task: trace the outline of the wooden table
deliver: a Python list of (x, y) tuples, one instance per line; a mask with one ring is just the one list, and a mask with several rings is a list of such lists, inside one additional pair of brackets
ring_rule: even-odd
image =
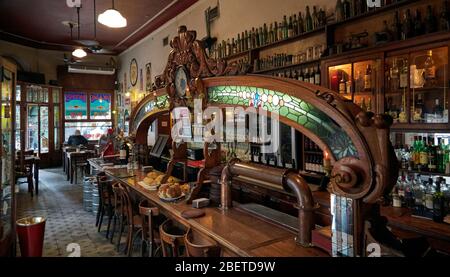
[[(66, 158), (67, 168), (67, 181), (71, 180), (71, 184), (73, 182), (72, 169), (72, 162), (75, 157), (85, 156), (88, 154), (95, 154), (95, 151), (91, 150), (83, 150), (85, 151), (73, 152), (66, 152), (67, 160)], [(87, 160), (86, 161), (87, 163)]]
[[(330, 255), (318, 248), (305, 248), (296, 244), (294, 240), (295, 234), (279, 226), (264, 221), (256, 217), (242, 211), (233, 208), (227, 211), (223, 211), (218, 208), (209, 207), (204, 209), (206, 215), (198, 219), (186, 219), (181, 216), (182, 212), (192, 207), (186, 204), (185, 200), (177, 203), (168, 203), (161, 200), (158, 196), (156, 191), (149, 191), (140, 186), (138, 182), (144, 179), (146, 174), (139, 170), (135, 170), (130, 172), (126, 169), (106, 169), (106, 174), (123, 184), (128, 186), (131, 190), (148, 200), (158, 207), (164, 215), (189, 227), (193, 230), (214, 239), (221, 246), (224, 251), (224, 256), (259, 257), (325, 257)], [(116, 176), (128, 176), (133, 175), (133, 177), (121, 178)], [(100, 167), (93, 165), (98, 169)]]

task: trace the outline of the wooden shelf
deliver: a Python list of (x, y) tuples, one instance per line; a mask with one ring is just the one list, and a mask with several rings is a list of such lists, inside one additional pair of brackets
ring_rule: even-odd
[(439, 173), (435, 172), (428, 172), (412, 170), (412, 171), (405, 169), (400, 169), (400, 172), (410, 174), (419, 174), (424, 176), (428, 175), (437, 176), (450, 177), (450, 174)]
[(407, 5), (412, 4), (416, 2), (419, 2), (421, 0), (400, 0), (398, 2), (378, 8), (372, 11), (370, 11), (360, 15), (351, 17), (351, 18), (329, 24), (328, 23), (328, 27), (337, 27), (341, 25), (342, 25), (363, 19), (377, 15), (380, 15), (384, 13), (390, 13), (397, 9)]
[(280, 67), (276, 67), (268, 69), (260, 70), (252, 72), (255, 74), (260, 74), (269, 72), (273, 71), (277, 71), (284, 70), (291, 68), (298, 67), (310, 64), (316, 63), (320, 63), (320, 59), (317, 59), (313, 60), (300, 63), (292, 64)]

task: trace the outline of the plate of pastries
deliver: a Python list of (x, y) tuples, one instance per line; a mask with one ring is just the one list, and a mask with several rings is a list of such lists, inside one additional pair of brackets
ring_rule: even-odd
[[(168, 183), (166, 184), (161, 185), (158, 191), (158, 195), (162, 200), (169, 201), (176, 201), (183, 198), (184, 197), (190, 193), (190, 189), (191, 189), (189, 184), (182, 184), (175, 182), (170, 183), (168, 179)], [(176, 179), (171, 179), (174, 180)]]
[(150, 190), (157, 190), (161, 184), (163, 179), (165, 175), (163, 173), (157, 172), (149, 172), (141, 183), (141, 185)]

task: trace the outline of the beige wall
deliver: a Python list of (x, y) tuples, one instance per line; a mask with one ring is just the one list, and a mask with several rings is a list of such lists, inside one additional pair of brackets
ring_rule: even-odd
[(185, 25), (191, 30), (196, 30), (198, 35), (198, 40), (206, 36), (206, 32), (204, 18), (204, 11), (209, 7), (213, 7), (220, 3), (220, 17), (213, 23), (211, 32), (213, 37), (217, 37), (220, 40), (233, 37), (244, 30), (263, 25), (263, 24), (281, 20), (284, 15), (290, 15), (305, 10), (306, 5), (314, 5), (327, 10), (329, 14), (334, 10), (335, 0), (220, 0), (201, 0), (184, 12), (130, 48), (119, 56), (119, 63), (122, 67), (119, 71), (119, 80), (122, 84), (125, 71), (127, 75), (128, 90), (133, 91), (139, 89), (139, 81), (134, 89), (132, 88), (129, 79), (129, 67), (131, 59), (136, 58), (139, 68), (144, 68), (147, 63), (152, 63), (152, 78), (162, 73), (166, 64), (168, 55), (170, 51), (170, 46), (163, 47), (162, 42), (163, 38), (169, 36), (169, 39), (173, 38), (177, 33), (178, 26)]
[[(71, 53), (59, 51), (43, 50), (33, 48), (20, 45), (0, 40), (0, 56), (7, 56), (14, 58), (20, 65), (24, 71), (36, 72), (45, 74), (46, 82), (57, 79), (57, 65), (64, 65), (64, 53), (66, 53), (67, 57), (71, 57)], [(83, 59), (83, 63), (99, 65), (105, 65), (110, 60), (111, 56), (101, 55), (89, 55)]]

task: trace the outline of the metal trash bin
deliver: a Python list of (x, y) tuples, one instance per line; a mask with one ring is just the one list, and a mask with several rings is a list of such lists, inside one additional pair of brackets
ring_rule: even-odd
[(46, 218), (42, 217), (26, 217), (16, 221), (16, 228), (20, 246), (21, 256), (24, 257), (42, 257), (44, 238)]
[(88, 212), (92, 212), (93, 210), (93, 199), (92, 195), (93, 191), (93, 182), (95, 182), (96, 178), (94, 177), (86, 177), (84, 178), (83, 189), (83, 206), (84, 210)]

